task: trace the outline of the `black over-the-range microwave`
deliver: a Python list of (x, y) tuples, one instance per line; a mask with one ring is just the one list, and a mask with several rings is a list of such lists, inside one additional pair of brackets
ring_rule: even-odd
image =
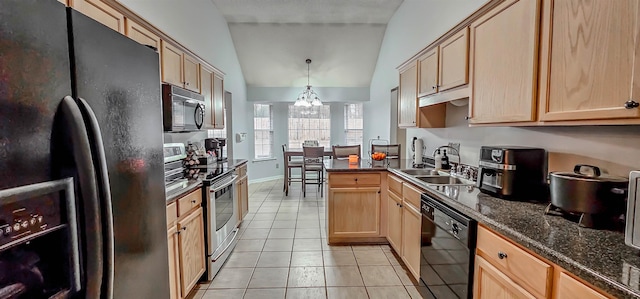
[(162, 84), (163, 115), (164, 131), (171, 132), (181, 132), (196, 131), (202, 128), (204, 121), (205, 107), (204, 96), (170, 84)]

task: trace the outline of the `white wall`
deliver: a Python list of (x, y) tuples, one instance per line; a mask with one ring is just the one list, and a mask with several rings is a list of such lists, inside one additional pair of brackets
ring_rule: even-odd
[[(448, 104), (447, 109), (447, 127), (440, 129), (406, 129), (406, 141), (407, 146), (414, 136), (423, 139), (427, 148), (425, 155), (431, 155), (435, 147), (452, 142), (461, 142), (461, 158), (463, 163), (477, 165), (480, 146), (501, 144), (510, 145), (520, 145), (546, 148), (549, 153), (549, 170), (571, 170), (573, 164), (585, 162), (600, 165), (614, 174), (627, 175), (630, 169), (640, 169), (640, 130), (639, 126), (592, 126), (570, 127), (535, 127), (527, 128), (505, 127), (483, 127), (469, 128), (464, 118), (468, 113), (468, 106), (458, 107)], [(365, 105), (365, 137), (388, 132), (387, 123), (379, 120), (389, 118), (387, 110), (375, 108), (389, 104), (389, 90), (398, 85), (398, 73), (396, 67), (482, 5), (485, 1), (467, 1), (405, 0), (388, 25), (371, 85), (371, 102)]]
[(403, 62), (408, 59), (469, 15), (483, 4), (486, 0), (405, 0), (400, 6), (388, 24), (379, 54), (376, 66), (370, 86), (371, 101), (364, 105), (364, 116), (365, 126), (364, 138), (367, 143), (369, 139), (379, 136), (385, 139), (389, 139), (391, 130), (389, 109), (390, 101), (390, 90), (399, 85), (399, 76), (396, 68)]
[(232, 115), (227, 120), (232, 122), (233, 136), (229, 136), (228, 140), (233, 140), (233, 158), (248, 159), (252, 156), (249, 151), (250, 142), (235, 143), (235, 133), (242, 132), (247, 132), (249, 128), (253, 126), (252, 119), (247, 117), (247, 113), (252, 114), (252, 109), (248, 111), (246, 85), (226, 20), (210, 0), (189, 0), (188, 2), (172, 0), (120, 0), (120, 2), (183, 45), (225, 73), (224, 89), (233, 93)]

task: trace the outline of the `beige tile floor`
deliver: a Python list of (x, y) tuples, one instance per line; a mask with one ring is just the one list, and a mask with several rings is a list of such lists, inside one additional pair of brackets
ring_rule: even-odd
[(249, 213), (241, 226), (241, 235), (235, 250), (212, 282), (201, 283), (189, 294), (189, 299), (294, 298), (343, 298), (347, 299), (368, 298), (434, 298), (424, 286), (415, 282), (409, 275), (402, 262), (388, 245), (348, 246), (328, 246), (326, 240), (326, 224), (325, 201), (312, 185), (307, 187), (307, 196), (303, 198), (299, 182), (292, 185), (288, 196), (284, 196), (282, 179), (249, 185)]

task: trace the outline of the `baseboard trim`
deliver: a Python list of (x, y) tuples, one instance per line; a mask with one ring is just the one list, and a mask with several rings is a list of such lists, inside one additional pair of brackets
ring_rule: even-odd
[(279, 176), (275, 176), (269, 177), (261, 178), (253, 180), (249, 180), (248, 182), (249, 184), (254, 183), (259, 183), (274, 180), (281, 179), (285, 176), (281, 175), (277, 175)]

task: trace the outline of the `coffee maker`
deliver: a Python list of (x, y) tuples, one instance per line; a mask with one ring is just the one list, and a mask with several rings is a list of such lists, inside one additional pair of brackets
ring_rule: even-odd
[(217, 138), (218, 142), (218, 151), (216, 154), (216, 155), (218, 162), (223, 162), (227, 161), (226, 152), (225, 154), (224, 148), (226, 145), (226, 138)]
[(228, 159), (224, 156), (224, 152), (223, 150), (226, 145), (226, 138), (208, 138), (204, 140), (205, 142), (205, 150), (208, 152), (213, 152), (213, 156), (214, 155), (217, 162), (223, 162), (227, 160)]
[(479, 170), (477, 185), (481, 192), (505, 199), (514, 199), (546, 201), (548, 196), (548, 188), (546, 183), (547, 165), (546, 150), (539, 148), (533, 148), (513, 146), (482, 146), (480, 151)]

